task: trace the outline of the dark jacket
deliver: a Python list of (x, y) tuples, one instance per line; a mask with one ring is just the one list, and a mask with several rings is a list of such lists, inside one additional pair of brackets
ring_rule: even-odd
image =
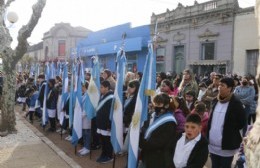
[(146, 166), (146, 168), (166, 168), (173, 167), (173, 150), (175, 146), (176, 142), (176, 126), (175, 122), (166, 122), (154, 130), (151, 134), (150, 138), (146, 139), (141, 135), (140, 140), (140, 146), (142, 150), (142, 157), (143, 161)]
[(53, 88), (51, 89), (50, 89), (48, 94), (47, 97), (48, 95), (46, 102), (46, 107), (49, 109), (56, 109), (58, 97), (58, 95), (57, 91)]
[[(233, 95), (232, 95), (231, 99), (230, 99), (225, 117), (224, 122), (222, 137), (222, 150), (234, 150), (239, 148), (242, 141), (242, 138), (240, 133), (240, 129), (242, 129), (246, 123), (246, 114), (242, 105), (241, 101), (238, 99)], [(211, 127), (212, 119), (215, 107), (218, 101), (217, 99), (214, 99), (212, 104), (213, 104), (208, 123), (208, 127), (207, 136), (209, 139), (209, 132)]]
[[(96, 116), (96, 120), (97, 128), (103, 130), (110, 130), (111, 128), (110, 113), (112, 102), (113, 99), (109, 99), (109, 100), (105, 102), (103, 106), (97, 111)], [(107, 96), (112, 95), (113, 95), (113, 92), (111, 91), (110, 90), (107, 94), (102, 97), (99, 101), (99, 105), (100, 103), (100, 102), (106, 98)]]
[(69, 115), (69, 106), (70, 102), (69, 104), (70, 100), (70, 97), (67, 97), (66, 101), (64, 105), (63, 110), (66, 114), (67, 115)]
[(205, 137), (201, 136), (201, 138), (196, 144), (192, 150), (189, 157), (187, 161), (187, 164), (185, 168), (203, 168), (207, 161), (208, 157), (208, 152), (209, 154), (208, 147), (208, 143)]
[(132, 118), (135, 108), (136, 103), (137, 95), (134, 95), (128, 104), (124, 107), (124, 111), (123, 120), (124, 126), (128, 128), (132, 120)]
[(40, 86), (39, 96), (38, 99), (40, 103), (40, 107), (43, 107), (44, 96), (45, 88), (47, 84), (46, 81), (43, 81)]

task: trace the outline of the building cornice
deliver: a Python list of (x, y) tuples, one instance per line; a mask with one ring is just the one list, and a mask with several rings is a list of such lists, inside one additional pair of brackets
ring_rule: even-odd
[(156, 20), (158, 23), (158, 30), (161, 31), (167, 32), (168, 31), (172, 31), (171, 27), (182, 26), (184, 26), (182, 28), (186, 26), (188, 28), (193, 27), (195, 28), (205, 24), (207, 22), (216, 22), (216, 24), (221, 23), (233, 22), (232, 21), (232, 19), (236, 13), (240, 8), (238, 6), (237, 0), (213, 0), (215, 1), (211, 1), (199, 4), (196, 1), (194, 6), (190, 6), (184, 7), (183, 5), (179, 4), (177, 8), (175, 10), (171, 11), (168, 10), (164, 13), (156, 15), (155, 16), (154, 12), (151, 18), (151, 27), (155, 27)]

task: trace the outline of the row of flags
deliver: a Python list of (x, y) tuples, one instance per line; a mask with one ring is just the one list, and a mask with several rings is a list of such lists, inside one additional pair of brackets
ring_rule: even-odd
[[(45, 74), (46, 80), (53, 78), (56, 76), (63, 76), (62, 85), (61, 106), (63, 107), (69, 97), (70, 98), (69, 121), (69, 127), (73, 126), (71, 143), (75, 146), (77, 145), (78, 141), (82, 136), (82, 112), (85, 111), (88, 119), (92, 119), (95, 115), (99, 100), (100, 94), (100, 73), (98, 56), (92, 56), (93, 65), (89, 85), (86, 96), (86, 103), (82, 105), (82, 86), (85, 82), (84, 75), (84, 69), (83, 62), (79, 59), (71, 65), (71, 72), (70, 89), (68, 89), (69, 85), (68, 72), (68, 63), (59, 63), (56, 68), (53, 63), (46, 63), (45, 68)], [(152, 90), (155, 90), (156, 76), (156, 61), (152, 42), (149, 42), (148, 47), (148, 53), (143, 72), (143, 76), (140, 85), (135, 108), (130, 127), (129, 134), (128, 159), (128, 168), (136, 168), (138, 163), (138, 153), (140, 129), (145, 121), (147, 120), (148, 104), (148, 96), (151, 96)], [(114, 98), (110, 114), (111, 126), (111, 142), (115, 153), (122, 151), (124, 145), (123, 138), (123, 84), (125, 77), (126, 56), (124, 50), (121, 48), (117, 53), (117, 67), (116, 71), (117, 79), (116, 85), (114, 93)], [(46, 83), (45, 88), (42, 121), (43, 125), (45, 125), (48, 119), (46, 106), (46, 102), (48, 91), (48, 86)], [(39, 76), (39, 65), (34, 67), (30, 70), (36, 74), (33, 74)], [(60, 123), (63, 123), (64, 116), (60, 116)]]

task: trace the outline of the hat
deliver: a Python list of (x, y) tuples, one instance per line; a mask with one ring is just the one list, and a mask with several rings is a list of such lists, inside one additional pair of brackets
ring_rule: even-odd
[(223, 78), (219, 81), (222, 83), (226, 84), (227, 86), (228, 87), (232, 87), (232, 89), (235, 85), (233, 78), (227, 77)]

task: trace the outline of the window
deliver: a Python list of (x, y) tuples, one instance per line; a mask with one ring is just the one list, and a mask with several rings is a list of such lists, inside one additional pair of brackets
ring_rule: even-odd
[(259, 50), (248, 50), (246, 51), (247, 59), (247, 73), (255, 76), (256, 74), (258, 62), (259, 54)]
[(134, 55), (128, 55), (126, 56), (127, 60), (127, 64), (126, 67), (127, 71), (134, 72), (134, 73), (137, 72), (137, 56), (138, 58), (137, 54), (132, 54)]
[(66, 45), (65, 40), (59, 40), (58, 43), (58, 56), (65, 56), (66, 54), (65, 49), (66, 51)]
[(180, 74), (185, 68), (185, 60), (184, 45), (180, 45), (178, 46), (174, 46), (174, 56), (173, 60), (174, 60), (173, 64), (174, 70), (177, 74)]
[(156, 53), (156, 71), (159, 72), (164, 72), (165, 70), (165, 66), (164, 62), (166, 49), (163, 47), (159, 47), (161, 48), (157, 48)]
[(215, 47), (215, 43), (203, 43), (201, 49), (202, 50), (201, 55), (201, 60), (214, 60), (214, 53)]

